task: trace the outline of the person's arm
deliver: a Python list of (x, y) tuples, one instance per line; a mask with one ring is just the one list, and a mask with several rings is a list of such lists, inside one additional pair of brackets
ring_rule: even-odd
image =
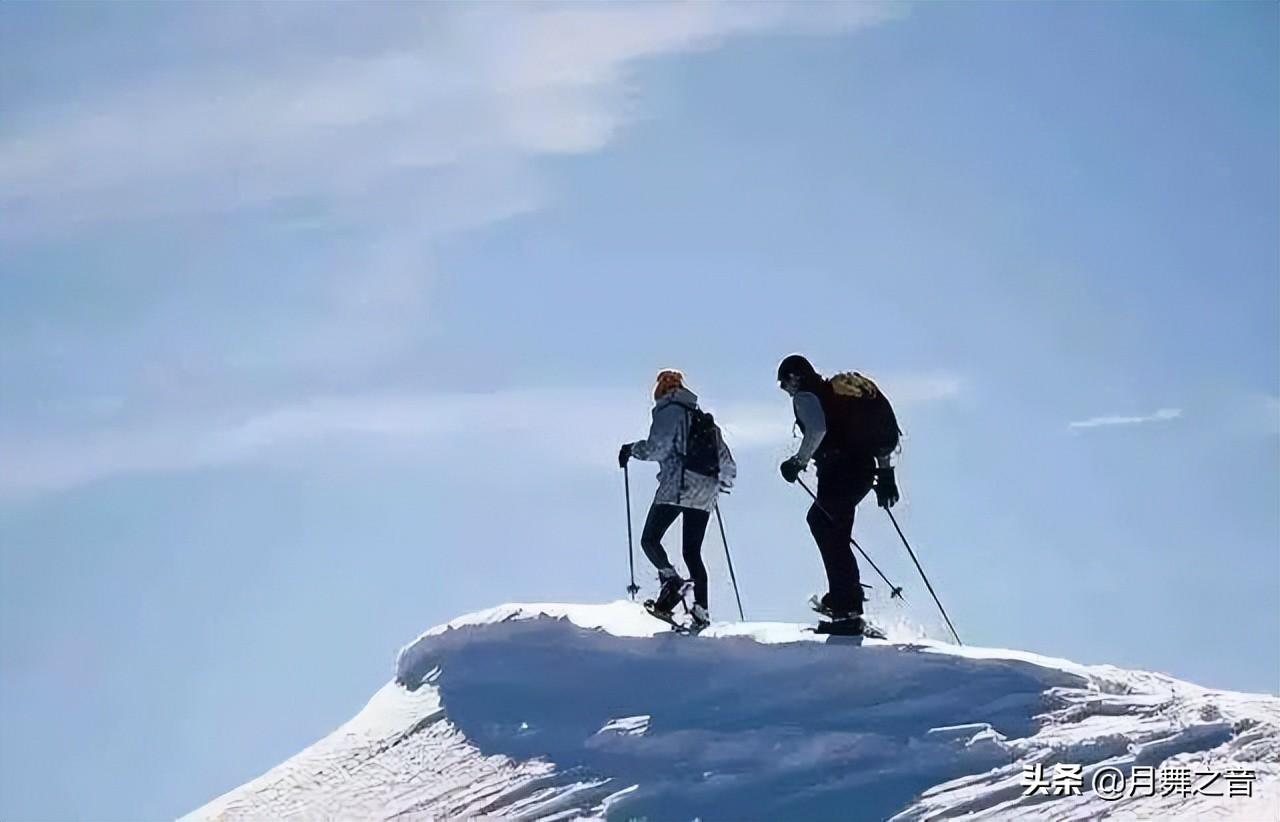
[(653, 411), (651, 426), (647, 439), (632, 443), (630, 454), (633, 458), (650, 461), (661, 461), (672, 452), (679, 424), (684, 413), (681, 408), (673, 404), (668, 404)]
[(815, 394), (808, 392), (797, 392), (793, 398), (793, 407), (796, 419), (799, 423), (804, 433), (798, 452), (793, 458), (803, 466), (807, 465), (819, 447), (827, 432), (825, 417), (820, 400)]

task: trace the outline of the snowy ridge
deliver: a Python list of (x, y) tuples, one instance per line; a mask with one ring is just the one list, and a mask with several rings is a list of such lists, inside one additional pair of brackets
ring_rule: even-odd
[[(859, 641), (804, 632), (805, 626), (781, 623), (716, 624), (699, 638), (677, 637), (630, 601), (603, 605), (505, 604), (431, 629), (399, 653), (395, 676), (355, 718), (295, 757), (194, 812), (189, 819), (415, 819), (483, 816), (522, 819), (940, 819), (968, 815), (976, 819), (1205, 818), (1251, 820), (1280, 819), (1280, 698), (1209, 690), (1157, 674), (1073, 663), (1025, 653), (923, 642)], [(1126, 773), (1134, 766), (1254, 770), (1253, 798), (1141, 796), (1108, 802), (1091, 791), (1090, 775), (1097, 767), (1114, 766)], [(1022, 796), (1024, 765), (1081, 764), (1085, 778), (1080, 796)]]

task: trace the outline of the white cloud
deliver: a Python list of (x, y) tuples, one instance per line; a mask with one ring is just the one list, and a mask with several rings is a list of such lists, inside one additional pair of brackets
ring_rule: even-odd
[[(775, 402), (731, 403), (716, 415), (735, 451), (776, 445), (780, 447), (790, 442), (790, 423), (792, 411), (790, 399), (778, 391)], [(952, 399), (962, 395), (966, 381), (959, 375), (936, 372), (917, 374), (898, 374), (876, 379), (899, 413), (911, 408)]]
[[(549, 2), (532, 4), (198, 4), (69, 32), (57, 50), (24, 41), (0, 53), (0, 68), (16, 76), (73, 80), (32, 85), (59, 95), (8, 100), (0, 129), (0, 234), (6, 239), (55, 238), (71, 248), (82, 230), (147, 228), (122, 243), (121, 258), (104, 262), (85, 254), (73, 276), (97, 283), (86, 291), (130, 295), (92, 329), (52, 313), (20, 331), (0, 329), (7, 394), (24, 398), (0, 424), (0, 493), (59, 489), (120, 475), (180, 471), (237, 462), (334, 438), (383, 438), (399, 443), (438, 442), (441, 435), (494, 430), (587, 463), (599, 460), (598, 443), (633, 435), (645, 417), (630, 394), (510, 391), (497, 396), (500, 412), (476, 396), (378, 393), (377, 364), (423, 358), (436, 272), (435, 239), (539, 208), (554, 191), (540, 159), (602, 151), (645, 111), (636, 68), (646, 61), (718, 48), (737, 39), (781, 33), (825, 36), (877, 24), (898, 15), (903, 6), (877, 3), (656, 2), (607, 5)], [(75, 398), (77, 390), (121, 398), (108, 415), (53, 420), (42, 409)], [(726, 419), (745, 449), (769, 440), (777, 415), (757, 409)], [(368, 393), (298, 402), (296, 397), (350, 383)], [(948, 383), (927, 378), (902, 389), (929, 398), (948, 394)], [(207, 217), (190, 239), (164, 237), (167, 227)], [(42, 375), (64, 372), (72, 397), (46, 391)], [(164, 240), (181, 247), (182, 254), (166, 256)], [(584, 424), (581, 403), (599, 411)]]
[[(173, 52), (205, 55), (191, 64), (162, 65), (113, 91), (12, 117), (0, 133), (0, 200), (10, 231), (97, 220), (258, 207), (283, 198), (313, 198), (336, 220), (393, 214), (416, 203), (418, 230), (448, 228), (455, 208), (478, 212), (474, 220), (507, 215), (510, 200), (527, 201), (527, 172), (513, 173), (509, 191), (483, 185), (469, 195), (470, 184), (529, 157), (597, 151), (610, 143), (636, 113), (630, 70), (638, 61), (716, 47), (733, 38), (775, 32), (831, 33), (878, 23), (894, 12), (882, 4), (676, 3), (378, 6), (386, 25), (367, 35), (354, 55), (313, 30), (348, 27), (371, 10), (352, 6), (342, 13), (312, 4), (290, 4), (276, 13), (295, 22), (300, 34), (285, 43), (260, 43), (257, 51), (211, 47), (207, 39), (230, 41), (261, 22), (256, 12), (234, 3), (221, 12), (220, 25), (198, 24), (177, 36), (194, 41)], [(450, 187), (466, 204), (436, 202), (429, 194), (435, 176), (448, 173), (466, 183)]]
[(393, 455), (429, 460), (430, 456), (413, 447), (470, 437), (513, 436), (538, 449), (553, 446), (564, 456), (575, 459), (575, 449), (598, 447), (598, 443), (620, 441), (628, 419), (638, 417), (633, 397), (610, 391), (511, 390), (491, 393), (391, 394), (316, 398), (271, 409), (197, 418), (186, 413), (174, 418), (84, 433), (55, 436), (13, 436), (0, 441), (0, 496), (52, 492), (119, 476), (173, 473), (250, 462), (291, 448), (320, 454), (337, 442), (353, 441), (369, 446), (383, 440), (394, 445)]
[(960, 375), (935, 372), (915, 375), (890, 375), (886, 378), (877, 380), (896, 407), (914, 405), (954, 398), (960, 395), (965, 389), (965, 381)]
[(790, 431), (791, 410), (789, 400), (783, 397), (774, 403), (742, 403), (726, 405), (722, 410), (713, 408), (718, 423), (722, 428), (726, 439), (735, 453), (743, 452), (772, 445), (784, 441)]
[(1132, 425), (1173, 420), (1182, 417), (1182, 409), (1165, 408), (1157, 410), (1154, 414), (1142, 416), (1101, 416), (1068, 423), (1068, 427), (1072, 429), (1086, 429), (1098, 427)]
[[(91, 294), (112, 294), (113, 310), (88, 330), (76, 312), (40, 313), (41, 322), (0, 331), (0, 359), (11, 376), (6, 392), (49, 403), (43, 376), (70, 363), (93, 373), (92, 390), (160, 404), (217, 387), (223, 394), (292, 382), (330, 385), (367, 379), (380, 365), (419, 355), (428, 342), (438, 239), (538, 209), (554, 195), (543, 158), (602, 151), (645, 111), (637, 69), (643, 62), (717, 48), (742, 38), (780, 33), (826, 35), (876, 24), (898, 14), (899, 5), (664, 2), (601, 4), (543, 2), (527, 4), (187, 4), (153, 16), (106, 4), (97, 11), (106, 25), (69, 30), (57, 49), (21, 40), (0, 51), (0, 72), (35, 79), (32, 95), (6, 100), (0, 131), (0, 240), (52, 239), (77, 261), (64, 275)], [(82, 235), (96, 238), (82, 254), (76, 244)], [(118, 239), (99, 257), (103, 236)]]
[[(536, 458), (585, 467), (606, 468), (613, 464), (616, 444), (642, 436), (649, 417), (643, 391), (568, 387), (564, 389), (513, 389), (479, 393), (394, 393), (318, 397), (269, 409), (196, 418), (186, 414), (140, 424), (62, 435), (7, 431), (0, 441), (0, 496), (49, 493), (120, 476), (165, 474), (251, 462), (285, 450), (323, 456), (335, 443), (352, 442), (369, 449), (383, 442), (391, 447), (378, 452), (390, 459), (432, 460), (440, 443), (461, 441), (479, 449), (477, 459), (489, 459), (496, 442), (506, 458)], [(728, 402), (711, 406), (736, 454), (790, 442), (791, 412), (788, 400), (780, 394), (777, 402)], [(953, 397), (961, 380), (906, 376), (883, 384), (933, 386), (929, 389), (893, 397), (899, 410)]]

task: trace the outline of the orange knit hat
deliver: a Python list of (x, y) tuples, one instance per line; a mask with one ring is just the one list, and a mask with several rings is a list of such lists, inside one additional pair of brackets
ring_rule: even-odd
[(656, 382), (654, 392), (654, 399), (656, 400), (673, 390), (679, 388), (684, 387), (684, 375), (680, 371), (673, 369), (664, 369), (659, 372), (656, 378)]

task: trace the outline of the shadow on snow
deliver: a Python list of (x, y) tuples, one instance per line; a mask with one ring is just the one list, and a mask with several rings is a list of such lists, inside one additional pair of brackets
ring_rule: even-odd
[(540, 618), (456, 629), (420, 639), (402, 654), (396, 680), (412, 690), (423, 686), (428, 675), (440, 694), (449, 720), (483, 753), (550, 761), (561, 773), (585, 780), (611, 777), (616, 789), (639, 786), (609, 807), (610, 818), (742, 818), (884, 819), (906, 806), (923, 790), (959, 776), (984, 771), (1011, 761), (1002, 739), (1033, 735), (1049, 687), (1083, 687), (1083, 679), (1062, 671), (1013, 660), (977, 660), (897, 646), (807, 642), (767, 645), (748, 638), (625, 638), (581, 628), (563, 619)]

